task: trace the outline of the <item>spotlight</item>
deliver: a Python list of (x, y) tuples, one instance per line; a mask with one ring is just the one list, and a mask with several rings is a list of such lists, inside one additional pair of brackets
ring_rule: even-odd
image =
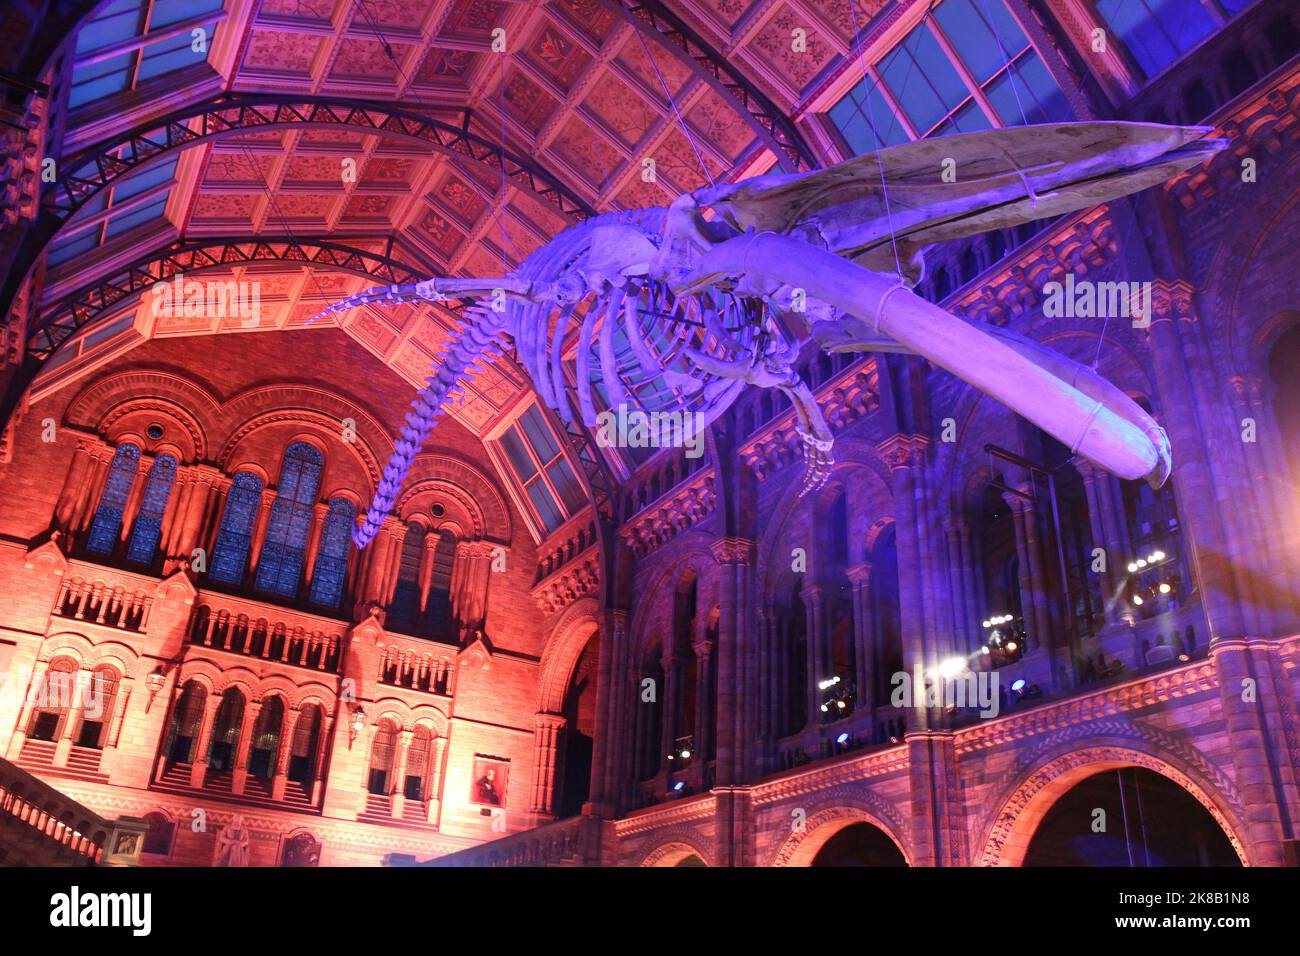
[(1139, 570), (1139, 565), (1135, 562), (1130, 562), (1127, 566), (1127, 570), (1131, 573), (1133, 573)]
[(836, 743), (839, 745), (843, 745), (847, 743), (850, 736), (847, 732), (842, 732), (836, 739)]
[(839, 700), (836, 702), (839, 709), (844, 709), (846, 706), (846, 702), (843, 700)]
[(991, 653), (990, 649), (987, 645), (981, 647), (980, 650), (983, 655), (988, 655)]
[(1008, 652), (1013, 652), (1017, 649), (1018, 645), (1014, 642), (1008, 642), (1006, 648)]
[(1163, 551), (1157, 550), (1150, 557), (1149, 562), (1154, 563), (1163, 560), (1166, 556)]
[(1139, 595), (1134, 595), (1133, 600), (1133, 604), (1140, 606), (1144, 603), (1143, 598)]
[(1145, 559), (1139, 559), (1135, 562), (1138, 569), (1141, 569), (1146, 567), (1148, 563)]
[(674, 784), (673, 789), (674, 791), (678, 792), (682, 791), (685, 787), (685, 781), (679, 781)]
[(982, 628), (987, 629), (992, 626), (992, 622), (990, 620), (986, 620), (982, 622)]
[(938, 671), (939, 675), (944, 678), (953, 678), (957, 676), (967, 669), (967, 663), (965, 658), (961, 657), (950, 657), (939, 664)]
[(689, 759), (692, 755), (690, 750), (682, 750), (681, 755), (682, 759)]
[(1166, 582), (1161, 582), (1158, 588), (1159, 592), (1163, 594), (1168, 594), (1171, 590), (1171, 586)]
[(829, 707), (826, 703), (822, 704), (820, 710), (825, 713), (829, 711)]
[(1026, 681), (1023, 679), (1018, 679), (1012, 683), (1011, 688), (1013, 692), (1020, 692), (1026, 687)]

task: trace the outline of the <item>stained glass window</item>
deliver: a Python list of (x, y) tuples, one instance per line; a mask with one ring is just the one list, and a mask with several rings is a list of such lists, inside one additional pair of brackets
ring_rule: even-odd
[(241, 585), (247, 567), (254, 527), (261, 502), (263, 487), (261, 479), (251, 472), (240, 472), (234, 476), (227, 498), (221, 526), (215, 545), (208, 575), (211, 580), (231, 585)]
[(118, 447), (113, 458), (97, 510), (87, 539), (86, 550), (92, 553), (106, 555), (112, 554), (121, 528), (124, 511), (138, 467), (140, 449), (132, 444), (125, 444)]
[(319, 606), (337, 608), (342, 600), (347, 569), (348, 549), (355, 518), (355, 506), (345, 498), (333, 498), (328, 505), (328, 512), (324, 522), (310, 590), (310, 602)]
[(259, 559), (254, 584), (258, 591), (290, 598), (296, 595), (303, 567), (306, 544), (310, 529), (323, 462), (322, 454), (309, 444), (300, 442), (290, 445), (286, 450), (265, 539)]
[(127, 551), (128, 560), (144, 564), (151, 564), (158, 547), (164, 516), (176, 475), (178, 463), (175, 457), (161, 454), (155, 461), (150, 470), (140, 508), (134, 523)]

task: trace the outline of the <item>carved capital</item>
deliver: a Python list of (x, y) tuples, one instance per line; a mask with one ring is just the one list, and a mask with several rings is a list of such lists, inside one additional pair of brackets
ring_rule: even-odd
[(748, 539), (735, 537), (724, 537), (710, 544), (710, 550), (719, 565), (729, 565), (752, 566), (756, 549), (754, 542)]

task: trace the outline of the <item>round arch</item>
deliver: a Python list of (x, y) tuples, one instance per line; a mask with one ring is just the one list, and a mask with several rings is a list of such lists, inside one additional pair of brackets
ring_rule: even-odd
[(1079, 782), (1096, 773), (1130, 767), (1142, 767), (1166, 777), (1197, 800), (1221, 828), (1244, 866), (1251, 865), (1232, 812), (1221, 806), (1211, 788), (1201, 785), (1191, 774), (1163, 758), (1123, 746), (1098, 746), (1070, 752), (1049, 759), (1022, 777), (1002, 804), (980, 844), (982, 848), (979, 866), (1018, 866), (1022, 864), (1033, 836), (1052, 805)]
[(835, 835), (854, 824), (868, 824), (883, 833), (899, 851), (907, 865), (912, 866), (912, 860), (906, 848), (892, 826), (873, 813), (860, 807), (848, 805), (838, 805), (816, 812), (805, 820), (802, 832), (792, 833), (776, 852), (771, 865), (778, 867), (809, 867), (817, 855)]
[(705, 867), (713, 867), (711, 857), (694, 844), (680, 839), (676, 839), (657, 847), (644, 856), (638, 865), (642, 867), (658, 867), (662, 868), (679, 866), (686, 860), (692, 857), (699, 859)]
[(588, 597), (579, 600), (562, 612), (543, 651), (537, 701), (538, 713), (559, 713), (563, 711), (568, 686), (583, 650), (594, 635), (598, 635), (600, 628), (599, 605), (595, 599)]

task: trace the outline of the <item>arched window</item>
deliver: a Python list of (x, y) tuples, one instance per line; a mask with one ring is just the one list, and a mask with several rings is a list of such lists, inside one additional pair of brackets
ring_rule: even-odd
[(433, 565), (430, 578), (429, 593), (426, 607), (429, 633), (433, 635), (448, 637), (452, 636), (453, 627), (450, 594), (451, 578), (455, 555), (456, 539), (450, 531), (444, 529), (438, 533), (433, 555)]
[(102, 750), (106, 742), (107, 730), (112, 716), (119, 676), (111, 667), (101, 666), (92, 672), (90, 684), (79, 700), (81, 723), (76, 740), (77, 746)]
[(299, 442), (290, 445), (286, 450), (266, 535), (256, 571), (255, 586), (258, 591), (290, 598), (296, 595), (303, 568), (304, 558), (323, 462), (322, 454), (309, 444)]
[(261, 479), (251, 472), (240, 472), (233, 477), (208, 573), (210, 580), (234, 586), (241, 584), (247, 567), (254, 528), (261, 501), (263, 486)]
[(423, 726), (416, 726), (408, 751), (406, 770), (406, 778), (402, 786), (406, 800), (424, 802), (429, 796), (427, 792), (430, 761), (433, 753), (433, 739), (430, 730)]
[(142, 853), (160, 856), (169, 856), (172, 850), (176, 828), (175, 822), (163, 812), (155, 811), (145, 814), (144, 818), (149, 824), (149, 828), (144, 837)]
[(238, 690), (231, 688), (225, 692), (214, 723), (208, 756), (208, 768), (217, 772), (227, 772), (233, 770), (243, 720), (244, 698)]
[(373, 794), (386, 795), (390, 792), (389, 779), (392, 766), (396, 736), (396, 731), (393, 725), (386, 720), (380, 723), (376, 730), (372, 747), (367, 784), (368, 791)]
[(420, 569), (427, 531), (419, 522), (408, 522), (403, 539), (397, 581), (385, 624), (389, 629), (411, 634), (416, 629), (420, 608)]
[(278, 697), (272, 697), (265, 701), (257, 717), (249, 750), (248, 765), (247, 769), (250, 775), (269, 781), (275, 772), (275, 766), (283, 727), (284, 707), (282, 700)]
[(194, 758), (194, 748), (200, 733), (206, 698), (206, 690), (195, 681), (191, 680), (185, 684), (174, 711), (165, 751), (168, 762), (175, 764), (190, 764)]
[(397, 581), (386, 622), (388, 629), (419, 636), (454, 637), (450, 598), (450, 589), (456, 542), (455, 536), (448, 530), (437, 531), (431, 554), (426, 558), (429, 547), (429, 533), (421, 523), (414, 521), (408, 523), (403, 541)]
[(37, 689), (38, 704), (34, 708), (30, 718), (27, 733), (28, 739), (51, 742), (58, 740), (62, 732), (64, 722), (77, 691), (76, 683), (79, 667), (75, 661), (67, 657), (58, 657), (50, 663), (43, 678), (43, 685)]
[(294, 727), (288, 770), (288, 781), (301, 785), (309, 797), (315, 765), (322, 717), (320, 708), (310, 705), (302, 709)]
[(159, 543), (164, 515), (176, 475), (178, 463), (175, 457), (168, 455), (160, 455), (151, 467), (140, 508), (133, 527), (127, 551), (128, 560), (144, 564), (151, 564)]
[(124, 513), (137, 470), (140, 453), (140, 448), (132, 444), (122, 444), (115, 452), (86, 543), (86, 551), (97, 554), (109, 555), (113, 553), (121, 527)]
[(346, 576), (349, 543), (355, 518), (355, 506), (345, 498), (334, 498), (329, 501), (328, 512), (323, 525), (318, 553), (313, 573), (309, 596), (311, 603), (322, 607), (337, 608), (342, 600)]

